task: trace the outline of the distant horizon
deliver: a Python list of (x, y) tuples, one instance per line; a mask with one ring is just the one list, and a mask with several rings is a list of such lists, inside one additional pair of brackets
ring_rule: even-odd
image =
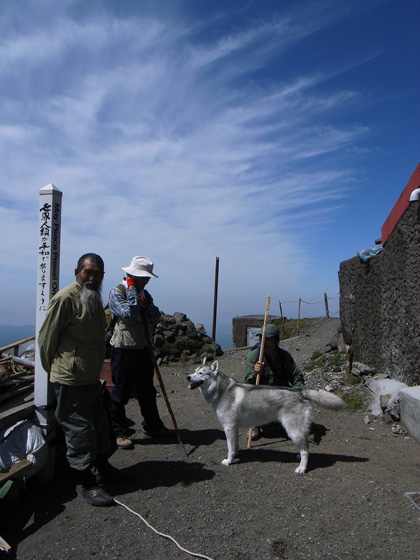
[[(0, 324), (0, 348), (19, 341), (29, 337), (35, 335), (35, 324), (18, 325)], [(216, 341), (221, 347), (224, 350), (230, 349), (234, 347), (233, 342), (233, 323), (221, 322), (216, 324)], [(205, 323), (202, 323), (205, 328), (207, 336), (212, 336), (212, 325)], [(280, 317), (280, 314), (269, 314), (273, 317)], [(254, 315), (265, 315), (263, 314), (247, 314), (243, 316)], [(302, 321), (307, 317), (301, 316)], [(200, 323), (199, 321), (194, 324)], [(323, 318), (326, 315), (322, 315)]]
[[(35, 324), (17, 325), (9, 325), (0, 325), (0, 348), (35, 335)], [(229, 333), (228, 324), (220, 324), (216, 330), (216, 342), (221, 346), (223, 350), (228, 349), (233, 347), (233, 343), (232, 328)], [(208, 328), (205, 326), (207, 336), (211, 336), (212, 331), (212, 327)]]

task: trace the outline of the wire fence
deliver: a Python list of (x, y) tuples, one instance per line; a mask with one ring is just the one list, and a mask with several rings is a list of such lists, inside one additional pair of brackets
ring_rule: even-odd
[[(279, 301), (279, 308), (280, 316), (290, 319), (297, 319), (303, 317), (318, 317), (322, 316), (331, 317), (339, 317), (339, 307), (338, 303), (339, 297), (339, 291), (329, 296), (327, 292), (338, 285), (338, 280), (323, 292), (310, 301), (300, 298), (296, 300), (286, 301)], [(329, 302), (334, 302), (337, 301), (337, 305), (331, 306)]]

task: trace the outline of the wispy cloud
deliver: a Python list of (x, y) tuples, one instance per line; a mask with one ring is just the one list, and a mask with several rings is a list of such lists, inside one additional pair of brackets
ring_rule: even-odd
[[(310, 2), (304, 14), (276, 14), (276, 18), (261, 17), (216, 33), (211, 19), (199, 21), (140, 13), (123, 18), (106, 9), (77, 11), (81, 4), (68, 0), (58, 11), (50, 4), (53, 25), (21, 18), (14, 28), (17, 15), (10, 2), (3, 15), (3, 42), (0, 48), (0, 84), (2, 88), (0, 142), (3, 152), (0, 215), (11, 240), (0, 248), (1, 260), (23, 261), (27, 277), (34, 276), (37, 190), (51, 181), (63, 191), (63, 274), (70, 278), (74, 260), (85, 250), (96, 250), (106, 257), (108, 288), (119, 279), (120, 269), (134, 254), (147, 254), (155, 259), (161, 276), (155, 287), (170, 312), (183, 305), (198, 321), (211, 294), (212, 276), (208, 266), (218, 254), (228, 271), (223, 302), (231, 316), (259, 281), (261, 288), (291, 289), (312, 259), (301, 241), (315, 230), (326, 226), (348, 191), (353, 172), (346, 150), (362, 143), (370, 128), (342, 117), (361, 101), (362, 93), (356, 89), (329, 88), (326, 84), (338, 69), (319, 67), (303, 70), (280, 63), (301, 41), (339, 17), (337, 13), (326, 20)], [(192, 308), (189, 294), (198, 292), (205, 304)], [(38, 3), (24, 2), (30, 10), (37, 10)], [(277, 69), (264, 75), (266, 67)]]

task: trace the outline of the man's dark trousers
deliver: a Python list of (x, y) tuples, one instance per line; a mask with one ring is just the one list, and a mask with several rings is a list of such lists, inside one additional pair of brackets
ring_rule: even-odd
[(111, 369), (114, 386), (111, 392), (111, 400), (110, 404), (112, 428), (117, 437), (125, 437), (127, 428), (127, 421), (125, 411), (125, 406), (132, 395), (133, 387), (135, 390), (141, 412), (144, 419), (143, 424), (144, 429), (151, 432), (159, 430), (164, 424), (160, 418), (156, 402), (156, 390), (153, 383), (154, 371), (153, 363), (148, 349), (124, 349), (111, 347)]

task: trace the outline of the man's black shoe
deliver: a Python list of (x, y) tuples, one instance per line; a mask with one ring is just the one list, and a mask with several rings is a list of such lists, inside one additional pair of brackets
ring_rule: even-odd
[(82, 491), (82, 495), (91, 505), (99, 507), (107, 507), (115, 505), (115, 500), (100, 487), (94, 487), (92, 488), (84, 488)]

